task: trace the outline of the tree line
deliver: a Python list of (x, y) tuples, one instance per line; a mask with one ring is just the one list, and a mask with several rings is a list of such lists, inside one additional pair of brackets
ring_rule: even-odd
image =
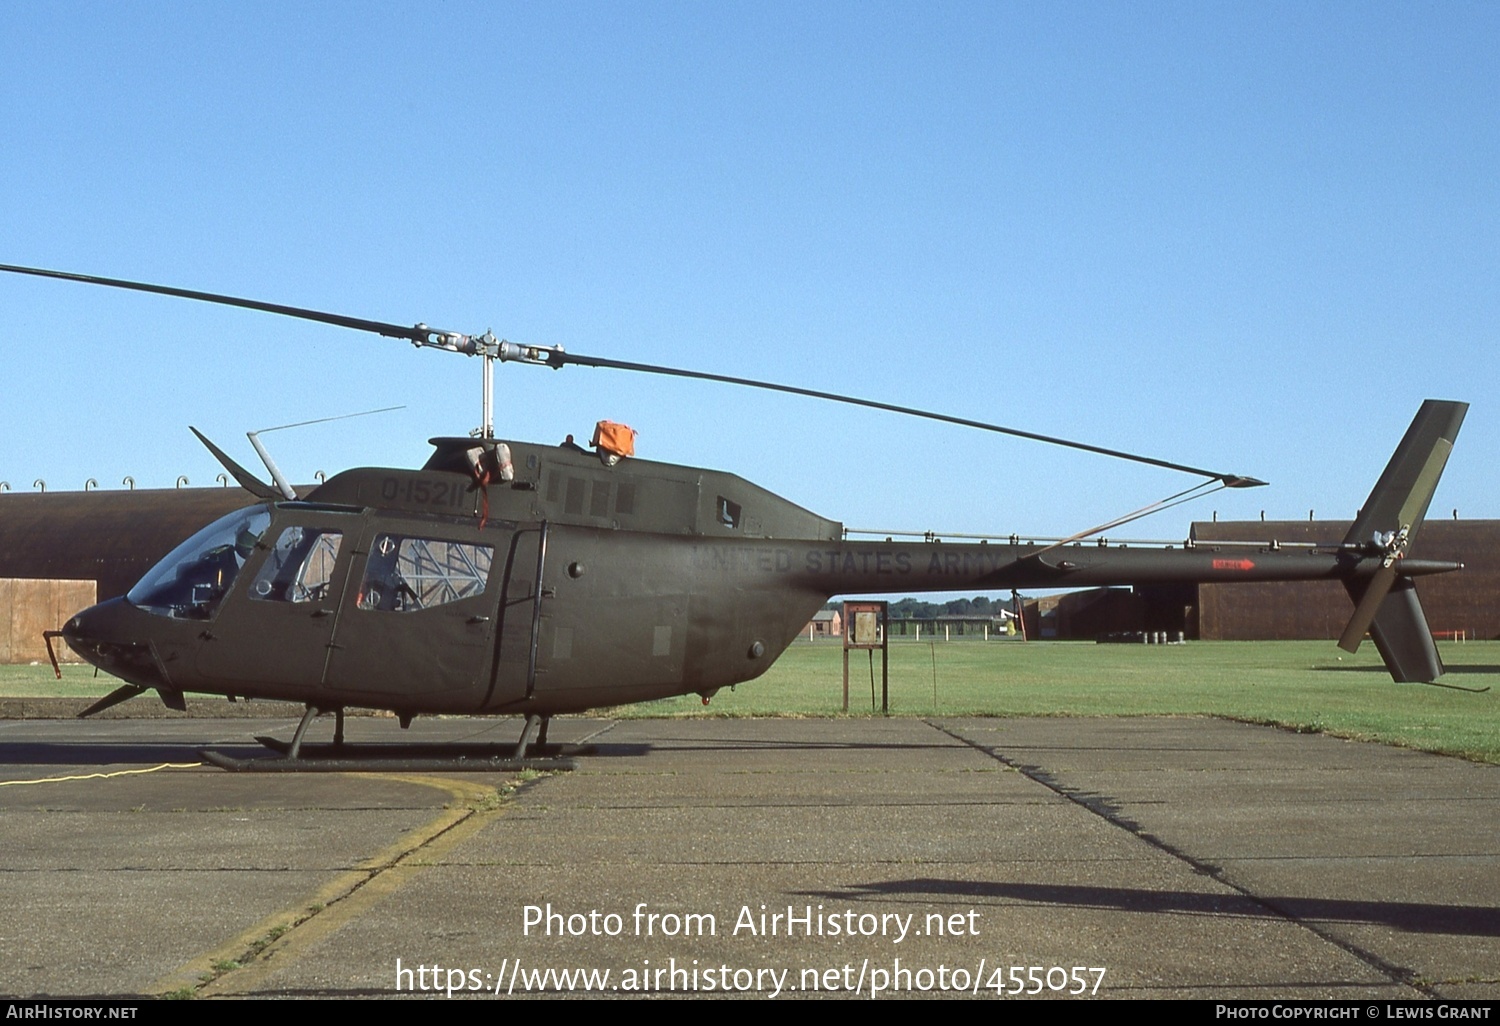
[[(1007, 602), (980, 595), (973, 598), (961, 598), (942, 603), (935, 603), (909, 597), (890, 603), (888, 616), (892, 619), (930, 619), (942, 616), (967, 616), (982, 617), (997, 616), (1008, 607)], [(836, 601), (826, 604), (825, 609), (841, 609), (841, 602)]]

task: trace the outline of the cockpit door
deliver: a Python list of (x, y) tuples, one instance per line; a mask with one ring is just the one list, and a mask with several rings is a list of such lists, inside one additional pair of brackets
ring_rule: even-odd
[(498, 549), (509, 538), (498, 530), (481, 531), (469, 525), (397, 520), (384, 517), (372, 520), (357, 544), (332, 643), (324, 683), (331, 692), (377, 698), (399, 709), (405, 696), (429, 708), (437, 705), (458, 711), (477, 707), (489, 680), (499, 589), (494, 568)]
[(213, 619), (207, 620), (199, 633), (198, 666), (200, 673), (225, 683), (247, 682), (246, 693), (276, 695), (292, 687), (300, 696), (319, 686), (324, 674), (329, 642), (350, 563), (346, 549), (360, 522), (356, 515), (299, 511), (276, 517), (241, 570)]

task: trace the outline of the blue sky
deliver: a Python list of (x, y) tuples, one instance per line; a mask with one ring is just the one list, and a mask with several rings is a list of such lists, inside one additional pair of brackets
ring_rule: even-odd
[[(710, 4), (16, 4), (0, 15), (0, 260), (217, 291), (402, 323), (422, 322), (620, 359), (670, 364), (857, 394), (1269, 479), (1271, 489), (1223, 494), (1130, 528), (1132, 536), (1182, 537), (1191, 518), (1351, 517), (1423, 397), (1474, 403), (1433, 511), (1500, 518), (1492, 472), (1500, 431), (1493, 405), (1500, 317), (1500, 8), (1492, 4)], [(297, 480), (355, 465), (419, 464), (430, 435), (463, 433), (478, 422), (479, 366), (472, 360), (333, 328), (197, 304), (6, 275), (0, 282), (0, 480), (52, 488), (211, 481), (219, 469), (186, 430), (193, 423), (252, 466), (245, 430), (404, 403), (405, 411), (269, 436), (280, 463)], [(732, 470), (851, 527), (1060, 535), (1092, 525), (1191, 483), (1177, 475), (987, 435), (786, 397), (602, 371), (505, 366), (497, 373), (499, 435), (553, 443), (606, 417), (637, 427), (641, 456)]]

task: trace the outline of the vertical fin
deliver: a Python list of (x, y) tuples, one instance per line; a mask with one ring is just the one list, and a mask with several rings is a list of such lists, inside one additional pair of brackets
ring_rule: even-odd
[(1427, 399), (1422, 405), (1344, 539), (1346, 545), (1368, 544), (1377, 533), (1398, 532), (1406, 525), (1413, 536), (1422, 522), (1468, 408), (1467, 403)]
[(1429, 400), (1425, 400), (1343, 541), (1344, 548), (1367, 556), (1382, 556), (1382, 565), (1367, 581), (1346, 580), (1346, 589), (1357, 605), (1338, 642), (1347, 651), (1357, 651), (1367, 630), (1371, 632), (1392, 677), (1401, 682), (1433, 680), (1444, 673), (1412, 580), (1399, 576), (1399, 562), (1406, 554), (1420, 530), (1469, 405), (1460, 402)]

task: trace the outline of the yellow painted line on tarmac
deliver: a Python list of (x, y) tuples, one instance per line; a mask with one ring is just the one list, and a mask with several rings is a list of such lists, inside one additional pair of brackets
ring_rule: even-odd
[(272, 973), (359, 916), (412, 879), (417, 867), (400, 864), (419, 850), (425, 860), (439, 858), (484, 827), (504, 806), (492, 803), (498, 789), (464, 780), (405, 774), (359, 774), (363, 777), (437, 788), (450, 794), (450, 804), (428, 823), (409, 832), (351, 870), (342, 873), (298, 905), (267, 917), (217, 948), (197, 956), (145, 989), (153, 996), (224, 996), (251, 992)]

